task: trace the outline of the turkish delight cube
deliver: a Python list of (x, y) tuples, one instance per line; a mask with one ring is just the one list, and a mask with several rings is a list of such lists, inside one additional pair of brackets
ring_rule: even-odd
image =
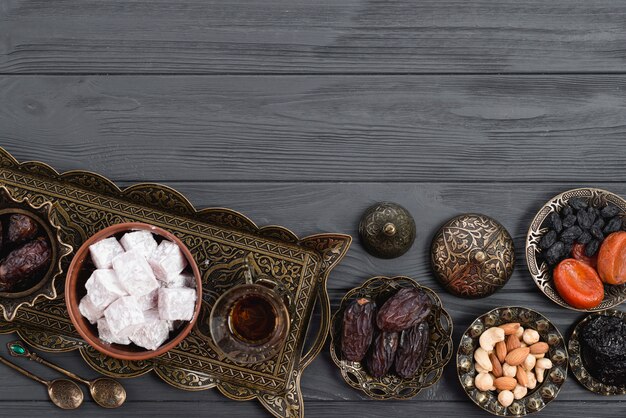
[(129, 332), (132, 328), (130, 330), (129, 328), (143, 323), (144, 319), (144, 315), (136, 298), (132, 295), (122, 297), (114, 302), (104, 311), (104, 315), (107, 320), (109, 328), (113, 335), (120, 336), (123, 331)]
[(156, 350), (168, 339), (170, 330), (168, 321), (160, 319), (158, 311), (154, 308), (153, 310), (144, 311), (144, 323), (134, 328), (133, 332), (130, 336), (130, 340), (139, 346), (149, 350)]
[(147, 230), (138, 230), (130, 232), (124, 234), (120, 241), (121, 244), (126, 251), (136, 251), (143, 255), (145, 258), (149, 258), (156, 249), (158, 245), (152, 233)]
[(132, 250), (119, 255), (113, 259), (113, 268), (117, 274), (122, 285), (128, 294), (139, 297), (147, 294), (158, 288), (159, 284), (146, 260), (139, 252)]
[(177, 244), (167, 240), (162, 241), (154, 252), (149, 260), (150, 265), (154, 273), (158, 279), (164, 282), (167, 282), (167, 277), (177, 275), (181, 273), (187, 265), (187, 261)]
[(103, 315), (104, 310), (97, 307), (91, 300), (90, 296), (86, 294), (81, 300), (78, 307), (80, 312), (82, 316), (86, 318), (90, 323), (95, 324)]
[(98, 308), (103, 310), (120, 297), (128, 294), (122, 286), (114, 270), (110, 269), (96, 269), (87, 281), (85, 287), (92, 303)]
[(107, 319), (103, 317), (97, 321), (97, 323), (99, 338), (106, 343), (127, 345), (131, 343), (129, 336), (127, 331), (123, 331), (119, 334), (114, 334), (111, 330), (108, 323)]
[(145, 295), (137, 297), (138, 302), (142, 310), (143, 311), (147, 311), (152, 309), (156, 309), (158, 305), (158, 289), (156, 289), (151, 292)]
[(170, 276), (167, 277), (164, 283), (168, 288), (175, 288), (186, 287), (195, 288), (195, 279), (192, 273), (183, 272), (179, 274)]
[(196, 293), (195, 289), (185, 288), (160, 288), (158, 298), (158, 310), (161, 319), (173, 321), (178, 320), (183, 320), (188, 321), (192, 319), (194, 313), (196, 300)]
[(110, 269), (112, 266), (112, 261), (115, 257), (124, 252), (123, 248), (118, 241), (113, 236), (99, 241), (89, 246), (91, 258), (97, 269)]

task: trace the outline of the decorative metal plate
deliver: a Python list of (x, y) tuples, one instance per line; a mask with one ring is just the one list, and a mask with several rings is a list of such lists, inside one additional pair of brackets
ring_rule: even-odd
[(582, 359), (580, 346), (579, 335), (584, 325), (590, 320), (600, 315), (613, 316), (620, 318), (626, 322), (626, 312), (610, 309), (592, 314), (587, 316), (577, 324), (573, 331), (568, 343), (569, 359), (570, 366), (574, 375), (579, 382), (581, 384), (590, 391), (602, 395), (621, 395), (626, 394), (626, 386), (621, 386), (607, 385), (594, 378), (587, 370)]
[(57, 291), (55, 285), (56, 278), (63, 274), (67, 256), (73, 251), (71, 246), (65, 243), (61, 237), (61, 226), (68, 215), (57, 204), (48, 201), (37, 204), (31, 203), (28, 198), (18, 199), (14, 198), (6, 187), (0, 186), (0, 215), (18, 213), (30, 216), (37, 222), (45, 234), (50, 245), (51, 255), (50, 265), (48, 269), (36, 283), (31, 283), (29, 288), (16, 292), (0, 292), (0, 311), (5, 321), (12, 321), (20, 308), (24, 306), (32, 306), (44, 299), (51, 300), (57, 298)]
[[(435, 292), (428, 288), (420, 285), (414, 280), (408, 277), (400, 276), (392, 278), (378, 276), (368, 280), (360, 286), (349, 291), (343, 298), (338, 309), (333, 316), (331, 322), (331, 336), (330, 351), (333, 361), (340, 369), (343, 379), (352, 387), (363, 392), (371, 398), (378, 400), (401, 399), (409, 399), (415, 396), (423, 389), (431, 386), (438, 382), (441, 377), (444, 367), (452, 357), (453, 346), (452, 337), (453, 323), (450, 316), (443, 307), (440, 299)], [(408, 379), (404, 379), (392, 373), (378, 379), (371, 377), (361, 362), (354, 362), (342, 360), (340, 347), (343, 313), (348, 304), (355, 298), (362, 297), (368, 297), (376, 301), (378, 307), (402, 287), (413, 287), (420, 288), (425, 291), (433, 303), (433, 308), (427, 319), (430, 329), (430, 341), (428, 351), (423, 363), (415, 377)]]
[[(82, 341), (70, 322), (63, 298), (19, 310), (13, 323), (0, 322), (0, 332), (6, 333), (15, 331), (31, 345), (46, 351), (66, 351), (78, 349), (86, 362), (98, 372), (114, 377), (134, 377), (153, 371), (167, 383), (177, 388), (195, 391), (216, 387), (228, 397), (237, 400), (257, 399), (274, 415), (280, 417), (303, 417), (303, 405), (300, 387), (301, 374), (323, 347), (330, 323), (330, 306), (325, 283), (331, 270), (344, 256), (351, 242), (351, 236), (336, 234), (318, 234), (301, 239), (285, 228), (273, 226), (259, 228), (250, 220), (237, 212), (222, 208), (196, 211), (186, 198), (171, 188), (155, 184), (138, 184), (122, 190), (104, 177), (84, 171), (74, 171), (60, 174), (46, 164), (35, 162), (19, 163), (5, 151), (0, 148), (0, 184), (5, 186), (18, 198), (28, 197), (35, 205), (52, 199), (69, 215), (62, 225), (61, 237), (76, 248), (99, 229), (121, 222), (145, 222), (165, 228), (180, 238), (194, 255), (202, 276), (203, 286), (203, 304), (199, 320), (189, 336), (178, 346), (163, 355), (147, 361), (129, 362), (106, 357)], [(244, 280), (242, 259), (250, 253), (262, 272), (275, 278), (293, 295), (290, 330), (283, 347), (275, 357), (254, 365), (241, 366), (219, 356), (210, 337), (208, 319), (213, 303), (225, 290)], [(319, 330), (307, 352), (303, 353), (308, 326), (316, 300), (322, 313)], [(57, 280), (57, 289), (62, 288), (63, 280)]]
[(605, 292), (603, 301), (597, 307), (590, 309), (579, 309), (573, 307), (563, 300), (556, 290), (553, 284), (552, 269), (543, 260), (540, 264), (540, 253), (539, 242), (548, 229), (544, 226), (544, 222), (552, 212), (560, 212), (571, 198), (579, 197), (589, 201), (593, 204), (600, 206), (610, 203), (614, 204), (622, 210), (622, 216), (626, 218), (626, 201), (619, 196), (607, 191), (595, 188), (580, 188), (564, 192), (549, 200), (539, 211), (535, 216), (530, 226), (527, 234), (525, 250), (528, 269), (533, 279), (542, 292), (554, 302), (565, 308), (586, 312), (596, 312), (614, 307), (626, 300), (626, 284), (618, 285), (604, 285)]
[[(500, 416), (523, 416), (540, 411), (550, 402), (555, 399), (567, 376), (568, 356), (563, 337), (557, 328), (543, 315), (533, 310), (523, 307), (499, 307), (479, 316), (462, 335), (457, 353), (457, 372), (461, 385), (468, 396), (479, 407), (492, 414)], [(473, 354), (479, 346), (479, 336), (488, 328), (510, 322), (519, 322), (522, 327), (535, 329), (540, 334), (540, 340), (549, 343), (549, 350), (545, 357), (553, 362), (553, 367), (540, 383), (522, 399), (516, 400), (506, 409), (497, 401), (497, 391), (480, 391), (474, 387), (474, 379), (477, 373), (474, 367)]]
[(485, 297), (495, 292), (504, 286), (511, 276), (514, 268), (515, 261), (513, 240), (507, 230), (493, 218), (480, 214), (464, 214), (455, 217), (446, 222), (434, 236), (431, 246), (431, 264), (437, 278), (449, 292), (459, 297), (472, 298)]

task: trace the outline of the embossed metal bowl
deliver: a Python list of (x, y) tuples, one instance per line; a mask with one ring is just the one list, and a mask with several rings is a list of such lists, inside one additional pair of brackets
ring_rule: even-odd
[[(555, 399), (567, 376), (568, 356), (563, 337), (557, 328), (543, 315), (533, 310), (523, 307), (498, 307), (478, 317), (467, 329), (462, 335), (457, 353), (457, 372), (461, 385), (468, 396), (479, 407), (492, 414), (500, 416), (523, 416), (540, 411), (550, 402)], [(553, 366), (544, 378), (544, 382), (540, 383), (523, 398), (515, 401), (508, 407), (504, 407), (497, 401), (497, 391), (480, 391), (474, 385), (474, 379), (477, 374), (473, 356), (476, 349), (480, 347), (479, 338), (483, 331), (491, 327), (498, 326), (510, 322), (519, 322), (522, 327), (535, 329), (540, 334), (540, 340), (549, 344), (549, 350), (545, 356), (552, 361)]]
[(57, 298), (57, 292), (55, 284), (56, 280), (63, 272), (62, 263), (63, 259), (69, 255), (73, 249), (70, 245), (64, 243), (61, 237), (61, 229), (59, 220), (63, 215), (59, 206), (49, 202), (38, 204), (31, 203), (28, 198), (14, 198), (6, 187), (0, 185), (0, 216), (15, 214), (27, 215), (37, 222), (41, 231), (50, 245), (51, 255), (49, 267), (44, 271), (35, 275), (31, 279), (27, 280), (24, 286), (13, 292), (0, 292), (0, 310), (6, 321), (13, 321), (21, 306), (32, 306), (40, 299), (47, 299), (51, 300)]
[[(440, 299), (435, 292), (428, 288), (420, 285), (414, 280), (408, 277), (400, 276), (392, 278), (378, 276), (368, 280), (360, 286), (349, 291), (343, 298), (338, 309), (331, 319), (331, 336), (330, 351), (333, 361), (340, 370), (343, 378), (350, 386), (365, 393), (369, 397), (377, 400), (400, 399), (408, 399), (414, 397), (423, 389), (435, 384), (441, 377), (444, 367), (449, 361), (452, 356), (453, 344), (451, 336), (453, 327), (452, 319), (443, 307)], [(348, 304), (355, 298), (362, 297), (373, 298), (379, 307), (402, 287), (413, 287), (420, 288), (426, 292), (433, 304), (433, 308), (427, 319), (430, 329), (430, 341), (427, 354), (419, 370), (412, 379), (404, 379), (391, 372), (381, 378), (373, 378), (361, 363), (342, 360), (340, 347), (343, 313)]]
[(615, 194), (607, 191), (595, 188), (580, 188), (566, 191), (549, 200), (538, 212), (531, 223), (527, 235), (525, 248), (527, 267), (533, 279), (542, 292), (554, 302), (568, 309), (586, 312), (595, 312), (614, 307), (626, 300), (626, 284), (618, 285), (604, 285), (605, 292), (603, 301), (596, 308), (586, 309), (574, 308), (562, 299), (554, 287), (552, 269), (545, 261), (541, 260), (539, 242), (548, 229), (544, 224), (546, 220), (552, 212), (560, 212), (571, 198), (579, 197), (589, 201), (595, 205), (600, 206), (610, 203), (614, 204), (622, 210), (622, 217), (626, 217), (626, 200)]
[(626, 322), (626, 312), (610, 309), (592, 314), (587, 316), (576, 324), (568, 343), (569, 359), (569, 364), (575, 377), (584, 387), (593, 392), (602, 395), (621, 395), (626, 394), (626, 386), (617, 386), (605, 384), (592, 376), (586, 368), (582, 359), (579, 335), (584, 325), (594, 318), (600, 315), (613, 316), (620, 318)]
[[(68, 270), (66, 281), (65, 292), (66, 303), (69, 316), (81, 337), (97, 350), (106, 355), (123, 360), (146, 360), (163, 354), (180, 343), (191, 331), (198, 318), (202, 302), (202, 287), (201, 276), (197, 264), (189, 250), (174, 234), (156, 226), (143, 223), (121, 223), (103, 229), (84, 242), (77, 252)], [(89, 253), (89, 246), (103, 239), (113, 236), (120, 238), (126, 232), (135, 230), (148, 230), (154, 234), (177, 244), (183, 254), (187, 258), (188, 264), (195, 278), (197, 298), (192, 320), (172, 332), (168, 340), (156, 350), (149, 350), (133, 345), (108, 344), (98, 338), (97, 328), (82, 316), (78, 308), (79, 302), (86, 293), (85, 284), (95, 268), (92, 263)]]

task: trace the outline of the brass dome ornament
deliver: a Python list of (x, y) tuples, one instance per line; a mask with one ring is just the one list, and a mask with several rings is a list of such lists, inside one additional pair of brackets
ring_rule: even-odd
[(512, 238), (505, 228), (495, 220), (485, 215), (477, 214), (464, 214), (451, 219), (443, 225), (433, 238), (431, 249), (431, 264), (437, 278), (448, 291), (457, 296), (467, 298), (478, 298), (490, 295), (501, 288), (509, 279), (513, 271), (515, 258)]
[(359, 234), (361, 241), (368, 253), (377, 257), (388, 259), (399, 257), (408, 251), (414, 242), (416, 234), (416, 229), (414, 220), (410, 213), (402, 206), (392, 202), (379, 202), (369, 207), (362, 216), (359, 226)]

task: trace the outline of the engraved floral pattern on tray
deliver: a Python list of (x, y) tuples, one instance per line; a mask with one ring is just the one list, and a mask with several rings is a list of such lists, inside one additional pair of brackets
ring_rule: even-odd
[[(300, 386), (301, 373), (320, 351), (324, 343), (330, 322), (330, 306), (325, 282), (333, 267), (343, 258), (351, 242), (350, 236), (339, 234), (320, 234), (300, 239), (289, 230), (275, 226), (260, 228), (242, 214), (226, 209), (205, 209), (198, 212), (185, 197), (167, 186), (152, 184), (138, 184), (122, 190), (107, 179), (94, 173), (76, 171), (60, 174), (46, 164), (34, 162), (20, 164), (8, 153), (0, 148), (0, 184), (5, 186), (17, 197), (28, 197), (34, 204), (52, 199), (70, 216), (63, 226), (62, 238), (76, 248), (96, 231), (116, 223), (134, 221), (146, 222), (168, 229), (185, 243), (198, 263), (203, 281), (203, 315), (190, 335), (174, 349), (152, 360), (139, 362), (121, 361), (104, 356), (82, 341), (69, 320), (63, 298), (21, 310), (12, 324), (0, 322), (0, 332), (18, 332), (22, 338), (42, 350), (63, 351), (78, 349), (86, 362), (98, 372), (115, 377), (134, 377), (153, 371), (171, 386), (186, 390), (203, 390), (215, 387), (230, 398), (238, 400), (258, 399), (273, 415), (281, 417), (303, 417), (303, 407)], [(276, 277), (284, 288), (293, 295), (292, 316), (288, 337), (280, 353), (268, 361), (250, 366), (240, 366), (218, 356), (203, 321), (215, 300), (221, 293), (239, 280), (242, 258), (251, 253), (258, 268), (264, 273)], [(315, 303), (321, 311), (321, 325), (309, 348), (304, 350), (307, 328)]]

